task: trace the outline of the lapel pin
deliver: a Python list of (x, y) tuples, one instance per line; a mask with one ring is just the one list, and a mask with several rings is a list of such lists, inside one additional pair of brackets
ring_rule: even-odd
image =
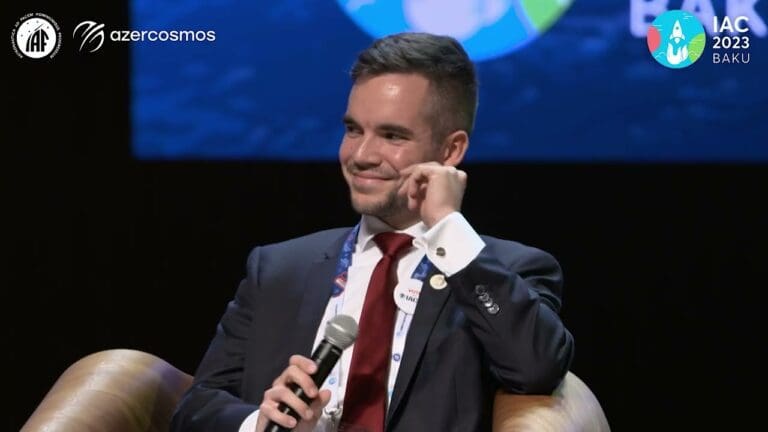
[(434, 289), (439, 290), (443, 289), (447, 286), (447, 282), (444, 275), (442, 274), (434, 274), (430, 279), (430, 286)]

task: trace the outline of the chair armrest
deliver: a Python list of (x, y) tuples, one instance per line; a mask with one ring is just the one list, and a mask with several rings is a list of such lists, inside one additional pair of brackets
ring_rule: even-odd
[(22, 432), (44, 431), (48, 432), (67, 431), (89, 432), (104, 431), (114, 432), (153, 431), (167, 431), (172, 413), (179, 399), (191, 384), (192, 377), (180, 371), (161, 359), (145, 352), (121, 349), (97, 352), (78, 360), (63, 373), (22, 428)]
[(517, 395), (498, 392), (495, 397), (493, 419), (493, 432), (527, 431), (546, 432), (610, 432), (609, 426), (604, 413), (597, 399), (583, 381), (578, 378), (574, 373), (568, 372), (565, 378), (551, 396)]
[[(85, 432), (107, 431), (112, 432), (164, 432), (168, 430), (170, 418), (177, 403), (192, 382), (192, 377), (159, 358), (141, 351), (119, 349), (103, 351), (84, 357), (69, 367), (60, 377), (22, 428), (22, 432), (66, 432), (75, 430)], [(607, 420), (599, 403), (588, 387), (570, 371), (551, 396), (512, 395), (500, 392), (495, 396), (493, 419), (493, 432), (532, 431), (540, 432), (581, 431), (610, 432)]]

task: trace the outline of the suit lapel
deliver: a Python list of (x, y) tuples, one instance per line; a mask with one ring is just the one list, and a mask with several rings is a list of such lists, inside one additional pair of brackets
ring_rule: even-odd
[(344, 231), (342, 235), (320, 254), (317, 260), (311, 263), (304, 283), (303, 292), (304, 293), (297, 316), (296, 332), (293, 341), (292, 353), (298, 353), (305, 356), (310, 357), (316, 335), (327, 304), (330, 297), (339, 253), (343, 243), (350, 231)]
[(412, 378), (415, 370), (420, 361), (422, 354), (430, 335), (450, 293), (450, 287), (438, 290), (431, 287), (429, 282), (432, 276), (441, 273), (433, 267), (423, 284), (417, 305), (408, 333), (401, 363), (387, 414), (386, 425), (397, 411)]

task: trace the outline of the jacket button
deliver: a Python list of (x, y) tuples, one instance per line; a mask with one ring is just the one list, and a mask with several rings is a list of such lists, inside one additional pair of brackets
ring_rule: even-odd
[(489, 313), (493, 315), (497, 314), (500, 310), (500, 308), (498, 304), (494, 303), (487, 309)]
[(476, 285), (475, 288), (475, 292), (477, 295), (481, 295), (487, 293), (487, 290), (485, 285)]

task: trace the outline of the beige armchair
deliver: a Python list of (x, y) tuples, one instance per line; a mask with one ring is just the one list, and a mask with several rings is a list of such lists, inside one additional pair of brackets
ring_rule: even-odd
[[(118, 432), (167, 432), (173, 408), (192, 381), (192, 377), (159, 358), (141, 351), (117, 349), (99, 352), (80, 359), (63, 373), (22, 428), (22, 432), (95, 432), (99, 431)], [(608, 432), (609, 428), (606, 418), (598, 401), (586, 385), (575, 375), (569, 372), (564, 381), (551, 396), (526, 396), (498, 393), (495, 400), (493, 426), (494, 432), (525, 431), (565, 431), (574, 432), (583, 431)]]

